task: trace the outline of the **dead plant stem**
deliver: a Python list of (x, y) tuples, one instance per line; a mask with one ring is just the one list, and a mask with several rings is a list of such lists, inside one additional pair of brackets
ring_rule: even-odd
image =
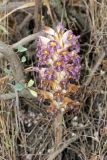
[[(56, 115), (54, 124), (55, 134), (55, 146), (59, 146), (62, 142), (62, 137), (63, 129), (62, 125), (63, 121), (63, 113), (60, 112)], [(61, 160), (61, 152), (58, 158), (60, 160)]]

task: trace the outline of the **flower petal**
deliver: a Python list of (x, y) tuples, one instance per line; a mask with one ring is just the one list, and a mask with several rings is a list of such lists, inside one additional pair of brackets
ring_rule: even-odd
[(46, 33), (51, 34), (49, 35), (55, 36), (56, 34), (56, 32), (51, 28), (47, 26), (45, 26), (43, 31)]
[(58, 33), (62, 34), (63, 32), (64, 34), (65, 28), (61, 23), (59, 23), (56, 28), (57, 32)]
[(46, 47), (47, 44), (50, 40), (51, 39), (41, 36), (39, 36), (41, 44), (41, 45), (45, 45)]

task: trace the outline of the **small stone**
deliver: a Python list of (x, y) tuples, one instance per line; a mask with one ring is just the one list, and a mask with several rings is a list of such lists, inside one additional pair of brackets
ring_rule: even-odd
[(28, 125), (26, 126), (31, 127), (32, 125), (32, 123), (28, 123)]
[(101, 70), (100, 73), (102, 75), (106, 74), (105, 73), (105, 71)]
[(39, 155), (43, 154), (41, 153), (43, 152), (39, 152)]
[(41, 113), (38, 115), (41, 117), (44, 115)]
[(78, 117), (76, 115), (73, 119), (73, 121), (77, 121), (78, 119)]
[(74, 133), (72, 133), (73, 138), (75, 136), (77, 135)]
[(28, 154), (27, 156), (26, 154), (26, 160), (32, 160), (32, 154)]
[(79, 123), (78, 126), (82, 128), (83, 127), (85, 126), (81, 123)]

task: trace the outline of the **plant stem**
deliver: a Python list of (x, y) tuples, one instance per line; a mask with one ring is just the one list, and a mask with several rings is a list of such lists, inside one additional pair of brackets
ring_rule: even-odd
[[(62, 137), (63, 129), (62, 125), (63, 121), (63, 113), (60, 112), (56, 115), (54, 124), (55, 136), (55, 143), (56, 147), (60, 145), (62, 142)], [(61, 160), (61, 156), (62, 158), (61, 154), (58, 156), (58, 160)]]

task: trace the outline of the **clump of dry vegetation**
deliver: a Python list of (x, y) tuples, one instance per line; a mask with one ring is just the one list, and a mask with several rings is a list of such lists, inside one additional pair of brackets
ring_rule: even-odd
[[(107, 160), (107, 82), (107, 45), (106, 47), (107, 39), (107, 0), (39, 0), (22, 1), (20, 0), (0, 0), (0, 160), (51, 160), (55, 159), (60, 160)], [(35, 97), (30, 94), (29, 90), (25, 88), (22, 91), (23, 85), (28, 83), (30, 79), (33, 79), (35, 83), (34, 90), (36, 86), (36, 74), (30, 70), (36, 63), (36, 53), (38, 40), (38, 36), (43, 34), (42, 29), (46, 26), (55, 27), (59, 22), (63, 23), (67, 29), (71, 29), (76, 35), (80, 35), (81, 52), (80, 52), (82, 69), (81, 67), (80, 89), (79, 94), (75, 97), (80, 103), (80, 108), (75, 111), (70, 111), (64, 114), (63, 123), (63, 133), (62, 142), (59, 146), (55, 146), (54, 141), (54, 129), (53, 125), (54, 121), (54, 116), (47, 113), (46, 110), (48, 103), (41, 103)], [(16, 86), (14, 84), (22, 84)]]

